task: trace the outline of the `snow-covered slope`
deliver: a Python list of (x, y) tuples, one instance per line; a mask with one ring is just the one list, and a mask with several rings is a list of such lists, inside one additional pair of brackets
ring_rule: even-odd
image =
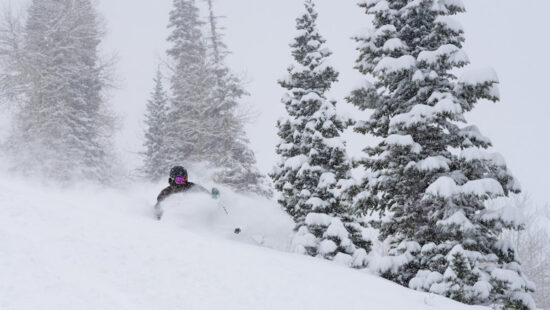
[[(372, 275), (318, 259), (296, 255), (256, 245), (258, 243), (282, 249), (288, 240), (285, 231), (292, 227), (284, 215), (271, 203), (233, 195), (232, 218), (224, 220), (216, 206), (202, 196), (171, 202), (181, 207), (169, 209), (161, 223), (153, 219), (150, 207), (159, 188), (154, 186), (137, 186), (131, 190), (108, 191), (99, 189), (63, 190), (42, 187), (0, 177), (0, 310), (95, 309), (109, 310), (174, 309), (406, 309), (486, 309), (465, 306), (438, 296), (432, 296), (406, 289)], [(243, 226), (243, 234), (238, 236), (231, 234), (232, 226), (237, 223)]]

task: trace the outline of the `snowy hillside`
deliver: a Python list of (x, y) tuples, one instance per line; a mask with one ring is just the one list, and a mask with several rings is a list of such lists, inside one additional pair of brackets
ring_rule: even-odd
[[(468, 307), (446, 299), (409, 290), (364, 272), (349, 269), (330, 262), (258, 246), (258, 242), (281, 249), (289, 243), (283, 236), (292, 223), (270, 202), (228, 195), (236, 201), (231, 210), (235, 218), (228, 219), (208, 198), (193, 196), (187, 200), (180, 198), (174, 199), (162, 222), (154, 221), (150, 207), (160, 186), (136, 186), (133, 190), (107, 191), (98, 189), (66, 190), (39, 187), (34, 183), (0, 179), (0, 310), (91, 309), (133, 309), (385, 309), (485, 309), (480, 307)], [(243, 226), (243, 234), (236, 236), (230, 232), (235, 224)]]

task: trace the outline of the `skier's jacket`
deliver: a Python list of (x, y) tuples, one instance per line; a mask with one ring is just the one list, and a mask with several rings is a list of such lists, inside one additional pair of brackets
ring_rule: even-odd
[(173, 194), (187, 192), (187, 191), (192, 192), (199, 192), (204, 191), (202, 192), (210, 193), (205, 188), (201, 186), (191, 182), (187, 182), (186, 184), (176, 184), (171, 182), (170, 185), (161, 191), (157, 198), (157, 205), (169, 196)]

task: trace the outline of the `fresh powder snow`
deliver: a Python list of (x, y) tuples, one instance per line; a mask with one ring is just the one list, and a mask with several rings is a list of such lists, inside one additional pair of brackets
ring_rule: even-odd
[[(161, 221), (154, 220), (152, 208), (161, 184), (136, 184), (129, 189), (108, 190), (97, 188), (60, 190), (14, 179), (0, 179), (0, 310), (66, 309), (92, 310), (209, 309), (404, 309), (419, 310), (438, 309), (459, 310), (488, 308), (467, 306), (442, 297), (410, 290), (363, 271), (350, 269), (333, 262), (286, 252), (293, 224), (274, 202), (259, 198), (245, 197), (222, 188), (222, 200), (233, 217), (227, 217), (207, 195), (173, 196), (165, 205), (165, 214)], [(239, 235), (232, 234), (233, 225), (241, 225), (244, 231)]]

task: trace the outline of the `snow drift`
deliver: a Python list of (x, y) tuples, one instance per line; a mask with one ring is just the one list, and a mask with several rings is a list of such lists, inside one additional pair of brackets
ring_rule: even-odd
[[(107, 190), (95, 188), (63, 190), (0, 178), (0, 310), (125, 309), (328, 309), (485, 309), (480, 307), (469, 307), (438, 296), (412, 291), (361, 271), (349, 269), (327, 261), (288, 253), (258, 246), (258, 243), (283, 250), (289, 243), (288, 233), (292, 225), (274, 203), (225, 192), (226, 203), (231, 200), (231, 222), (211, 199), (199, 196), (177, 197), (167, 203), (165, 216), (161, 222), (155, 220), (151, 207), (160, 187), (145, 183), (126, 190)], [(231, 234), (234, 221), (243, 226), (243, 235)]]

